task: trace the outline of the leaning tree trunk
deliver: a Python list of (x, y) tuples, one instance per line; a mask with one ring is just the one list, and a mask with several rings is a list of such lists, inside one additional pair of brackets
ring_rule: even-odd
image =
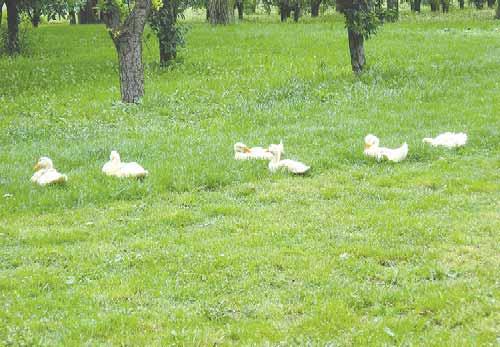
[(356, 73), (360, 73), (363, 69), (365, 64), (364, 43), (364, 39), (362, 35), (356, 32), (349, 28), (348, 29), (348, 33), (349, 47), (351, 60), (352, 70)]
[(214, 25), (219, 24), (224, 24), (224, 25), (229, 23), (230, 19), (229, 7), (228, 0), (209, 0), (209, 22)]
[(144, 95), (144, 72), (142, 60), (142, 38), (145, 25), (151, 6), (151, 0), (136, 0), (134, 8), (122, 24), (120, 10), (112, 0), (106, 0), (107, 10), (104, 16), (105, 21), (112, 39), (115, 45), (119, 61), (120, 81), (121, 96), (124, 103), (138, 103)]
[(319, 15), (319, 11), (321, 3), (322, 0), (311, 0), (311, 17), (318, 17)]
[(9, 55), (13, 55), (19, 53), (20, 49), (19, 42), (19, 15), (16, 0), (6, 0), (7, 14), (8, 31), (7, 36), (7, 51)]

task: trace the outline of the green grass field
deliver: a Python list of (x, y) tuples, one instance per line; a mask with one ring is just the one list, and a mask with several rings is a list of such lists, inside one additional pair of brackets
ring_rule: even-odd
[[(500, 334), (500, 233), (500, 23), (492, 19), (492, 11), (457, 13), (446, 15), (404, 15), (401, 22), (384, 26), (366, 45), (369, 68), (359, 79), (351, 74), (343, 19), (336, 15), (294, 24), (279, 24), (276, 17), (219, 27), (191, 21), (186, 45), (176, 63), (167, 69), (158, 68), (156, 41), (145, 40), (146, 96), (139, 107), (120, 104), (116, 56), (103, 26), (46, 25), (28, 32), (28, 54), (12, 59), (0, 56), (0, 345), (129, 345), (256, 345), (303, 345), (497, 346)], [(239, 140), (251, 145), (265, 145), (284, 140), (287, 157), (302, 160), (314, 168), (306, 178), (269, 173), (264, 162), (234, 162), (232, 145)], [(124, 160), (141, 162), (151, 173), (144, 182), (110, 179), (99, 172), (112, 149), (119, 150)], [(409, 158), (400, 164), (376, 163), (363, 156), (363, 136), (374, 132), (387, 147), (409, 142)], [(33, 165), (41, 155), (50, 155), (58, 169), (70, 177), (67, 186), (40, 188), (30, 183)], [(466, 131), (470, 143), (461, 150), (432, 149), (421, 144), (422, 138), (446, 131)]]

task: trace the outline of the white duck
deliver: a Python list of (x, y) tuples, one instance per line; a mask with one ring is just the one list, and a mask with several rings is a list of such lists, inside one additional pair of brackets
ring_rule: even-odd
[(424, 138), (422, 142), (431, 144), (434, 147), (441, 146), (445, 147), (449, 149), (464, 146), (467, 141), (467, 135), (464, 133), (458, 133), (446, 132), (441, 134), (434, 138)]
[(67, 182), (67, 176), (58, 172), (53, 166), (53, 163), (51, 159), (47, 157), (41, 157), (36, 164), (34, 168), (35, 174), (31, 177), (31, 181), (41, 186), (49, 185), (54, 184), (61, 184)]
[(240, 142), (239, 142), (234, 145), (235, 159), (238, 160), (247, 160), (251, 159), (262, 160), (271, 160), (273, 157), (272, 153), (270, 153), (268, 149), (265, 149), (261, 147), (253, 147), (251, 148)]
[(102, 169), (102, 172), (109, 176), (121, 177), (129, 177), (142, 178), (148, 176), (148, 171), (143, 168), (142, 166), (135, 162), (126, 163), (122, 163), (120, 157), (119, 153), (116, 151), (112, 151), (110, 155), (110, 161), (105, 164)]
[(364, 154), (370, 157), (374, 157), (379, 161), (384, 158), (390, 161), (395, 162), (399, 162), (403, 160), (407, 157), (408, 151), (408, 146), (406, 142), (400, 147), (396, 149), (392, 149), (383, 147), (379, 147), (379, 139), (375, 135), (369, 134), (364, 138), (365, 145)]
[(272, 160), (270, 161), (268, 166), (269, 170), (273, 173), (281, 169), (283, 169), (291, 173), (296, 174), (304, 174), (310, 170), (310, 167), (300, 162), (292, 160), (286, 159), (281, 161), (281, 156), (284, 152), (284, 146), (282, 142), (278, 145), (272, 143), (269, 147), (269, 152), (271, 152), (273, 156)]

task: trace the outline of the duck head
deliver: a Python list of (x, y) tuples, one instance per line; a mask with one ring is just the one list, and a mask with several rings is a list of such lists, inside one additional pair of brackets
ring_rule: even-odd
[(44, 169), (52, 169), (53, 167), (53, 163), (51, 159), (47, 157), (41, 157), (35, 165), (34, 168), (35, 172), (36, 171)]
[(110, 161), (113, 162), (117, 162), (119, 163), (121, 161), (119, 153), (117, 151), (113, 150), (114, 151), (111, 151), (110, 157)]
[(240, 153), (250, 153), (251, 151), (249, 147), (244, 144), (240, 142), (239, 142), (234, 145), (234, 151)]
[(279, 155), (284, 153), (284, 146), (282, 141), (280, 141), (280, 144), (272, 144), (268, 147), (268, 151), (274, 155)]
[(365, 145), (365, 150), (367, 150), (373, 147), (377, 148), (379, 145), (379, 138), (374, 135), (370, 134), (366, 136), (364, 140)]

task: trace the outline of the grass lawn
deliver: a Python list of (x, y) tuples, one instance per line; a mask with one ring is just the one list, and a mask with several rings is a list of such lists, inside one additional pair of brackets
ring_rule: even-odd
[[(369, 69), (358, 79), (351, 74), (343, 19), (338, 15), (284, 25), (266, 18), (217, 28), (193, 20), (178, 62), (167, 69), (158, 69), (156, 41), (145, 40), (146, 96), (141, 106), (120, 105), (116, 58), (112, 43), (103, 26), (44, 25), (29, 32), (29, 55), (0, 59), (0, 345), (257, 345), (348, 345), (497, 346), (500, 333), (500, 202), (500, 22), (492, 20), (493, 11), (455, 11), (447, 15), (404, 15), (399, 23), (385, 25), (366, 46)], [(250, 145), (265, 145), (283, 140), (287, 157), (302, 160), (314, 168), (306, 178), (269, 173), (264, 162), (234, 162), (231, 145), (240, 140)], [(370, 132), (380, 136), (383, 145), (394, 146), (409, 142), (409, 159), (399, 164), (377, 163), (363, 156), (363, 137)], [(113, 148), (127, 161), (139, 161), (151, 173), (144, 183), (103, 177), (100, 170)], [(58, 169), (70, 177), (67, 186), (40, 188), (30, 183), (33, 165), (41, 155), (50, 155)], [(461, 150), (430, 149), (421, 140), (445, 131), (467, 131), (469, 144)]]

